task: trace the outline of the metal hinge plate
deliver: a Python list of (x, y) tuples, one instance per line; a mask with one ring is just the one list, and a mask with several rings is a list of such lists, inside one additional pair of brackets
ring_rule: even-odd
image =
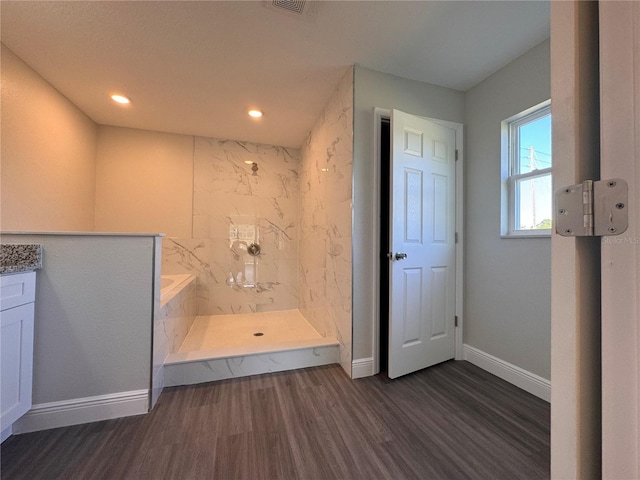
[(458, 155), (459, 157), (458, 151), (456, 148), (455, 153), (455, 161), (458, 161)]
[(598, 181), (587, 180), (580, 184), (561, 188), (555, 192), (556, 233), (563, 236), (607, 236), (618, 235), (626, 231), (628, 227), (628, 185), (623, 179), (611, 179)]
[(454, 326), (457, 327), (458, 327), (458, 317), (456, 314), (454, 321)]

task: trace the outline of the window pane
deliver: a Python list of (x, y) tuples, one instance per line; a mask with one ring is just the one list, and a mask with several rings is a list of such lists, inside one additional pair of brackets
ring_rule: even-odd
[(518, 127), (519, 143), (519, 161), (518, 163), (519, 173), (526, 173), (551, 167), (552, 163), (551, 150), (551, 115), (546, 115)]
[(516, 181), (516, 201), (517, 207), (516, 230), (543, 229), (550, 229), (552, 212), (551, 203), (551, 174), (523, 180)]

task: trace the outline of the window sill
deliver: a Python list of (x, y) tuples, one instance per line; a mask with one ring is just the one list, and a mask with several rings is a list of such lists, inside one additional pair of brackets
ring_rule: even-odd
[(501, 234), (500, 237), (502, 239), (521, 239), (540, 238), (544, 238), (551, 239), (551, 232), (549, 231), (548, 233), (530, 234), (521, 234), (517, 233), (507, 234)]

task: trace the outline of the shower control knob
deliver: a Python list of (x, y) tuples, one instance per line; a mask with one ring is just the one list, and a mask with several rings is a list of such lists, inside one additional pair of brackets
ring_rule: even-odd
[(401, 260), (407, 258), (407, 254), (405, 253), (396, 253), (395, 255), (395, 259), (397, 260)]
[(261, 250), (261, 248), (258, 244), (254, 243), (250, 243), (252, 244), (248, 245), (247, 250), (248, 254), (252, 256), (256, 256), (260, 254)]

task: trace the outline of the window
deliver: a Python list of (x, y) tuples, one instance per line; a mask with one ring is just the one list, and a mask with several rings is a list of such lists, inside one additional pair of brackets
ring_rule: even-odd
[(551, 235), (552, 204), (552, 192), (551, 171), (552, 167), (550, 102), (547, 101), (502, 122), (502, 234), (508, 236), (532, 236)]

